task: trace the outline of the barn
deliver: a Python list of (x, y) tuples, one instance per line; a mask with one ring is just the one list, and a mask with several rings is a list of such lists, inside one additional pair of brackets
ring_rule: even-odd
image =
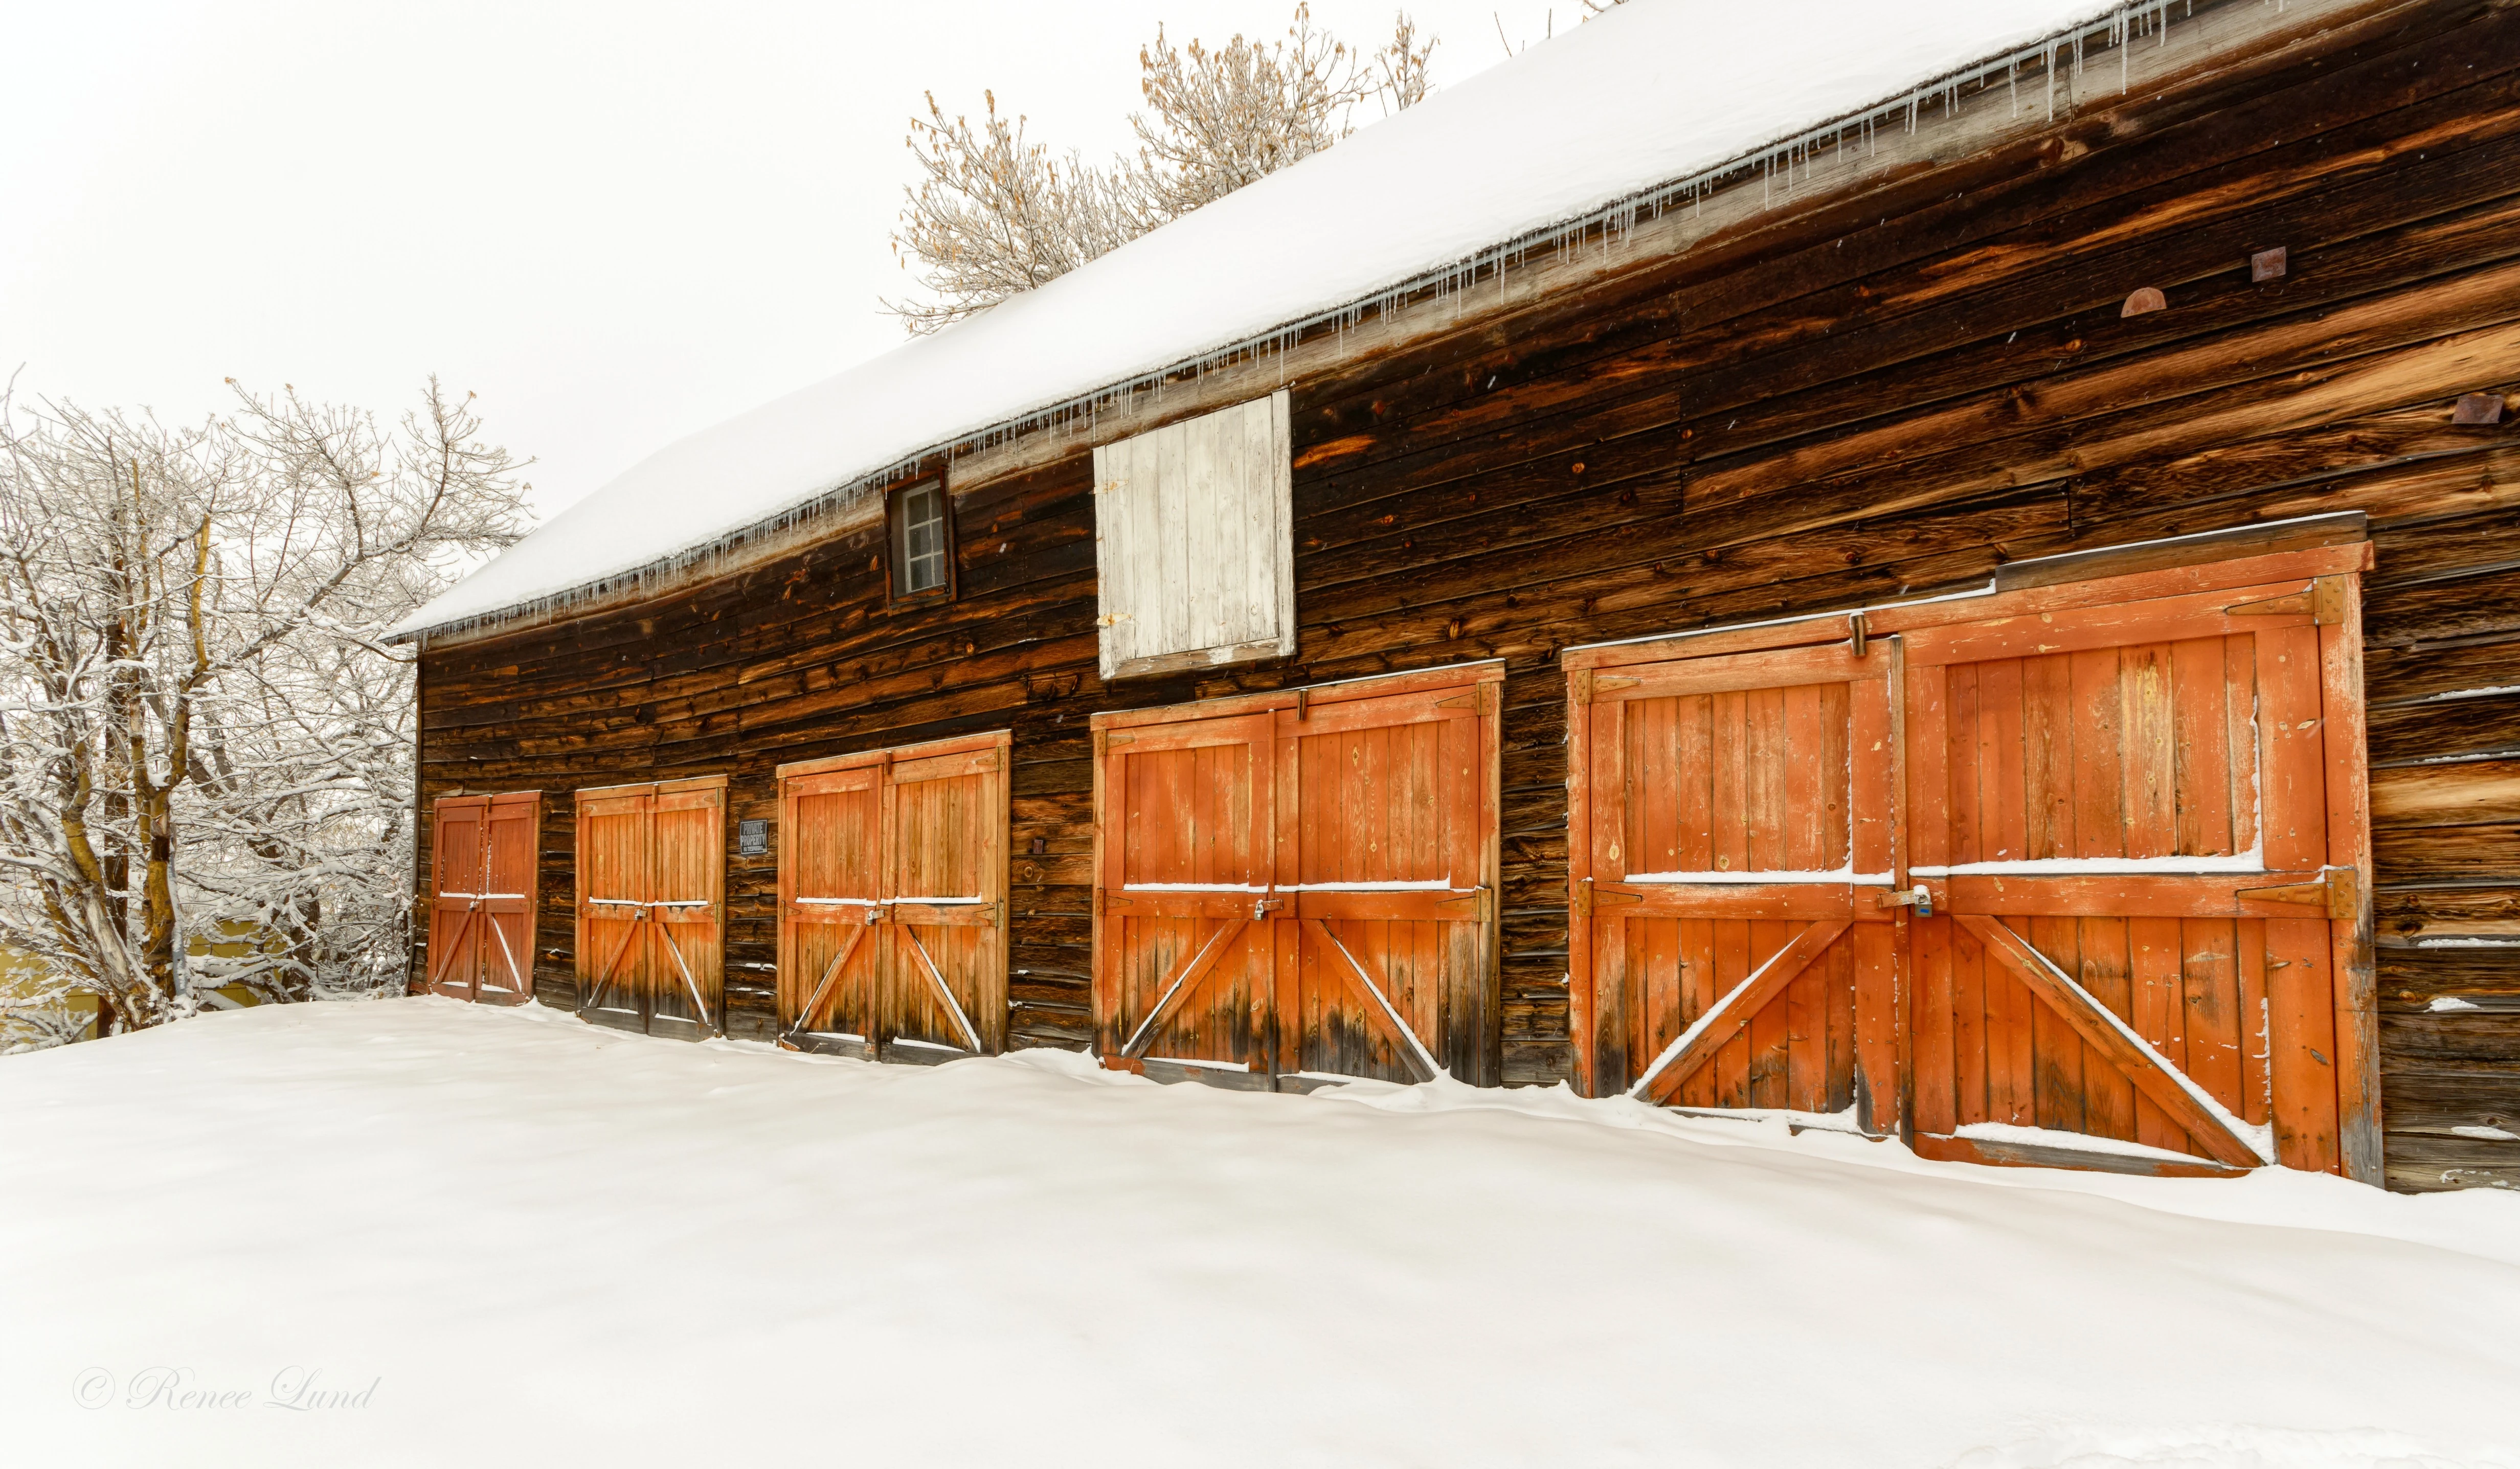
[(1756, 9), (1638, 0), (986, 314), (666, 449), (449, 590), (399, 630), (421, 659), (421, 989), (572, 1008), (591, 1023), (916, 1063), (1052, 1045), (1163, 1081), (1296, 1091), (1355, 1077), (1535, 1085), (1895, 1136), (1932, 1157), (2214, 1176), (2283, 1165), (2409, 1189), (2520, 1185), (2520, 17), (2496, 0), (1959, 0), (1928, 7), (1819, 5), (1786, 35)]

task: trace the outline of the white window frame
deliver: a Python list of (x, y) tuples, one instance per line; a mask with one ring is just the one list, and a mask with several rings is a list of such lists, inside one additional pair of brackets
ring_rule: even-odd
[[(886, 504), (892, 600), (922, 599), (949, 594), (952, 588), (949, 536), (950, 512), (942, 480), (932, 479), (894, 490)], [(936, 514), (932, 524), (936, 548), (925, 556), (914, 555), (911, 541), (916, 529), (910, 517), (912, 499), (923, 495), (932, 496)], [(933, 560), (936, 580), (925, 585), (915, 585), (919, 564)]]

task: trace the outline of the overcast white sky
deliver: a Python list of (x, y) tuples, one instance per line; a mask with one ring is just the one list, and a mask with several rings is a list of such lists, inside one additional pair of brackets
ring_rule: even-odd
[[(1139, 46), (1162, 20), (1175, 37), (1282, 32), (1293, 0), (1112, 0), (1087, 5), (652, 4), (399, 3), (116, 4), (107, 0), (0, 0), (0, 375), (17, 374), (19, 394), (150, 408), (185, 420), (220, 404), (224, 378), (401, 413), (429, 372), (478, 395), (492, 437), (540, 462), (528, 472), (548, 514), (668, 442), (878, 353), (904, 339), (877, 299), (909, 289), (885, 241), (910, 166), (901, 139), (925, 88), (954, 110), (977, 111), (984, 86), (1054, 145), (1105, 153), (1125, 141)], [(1571, 22), (1581, 3), (1442, 3), (1408, 7), (1436, 33), (1439, 86), (1502, 60), (1499, 25), (1519, 43)], [(1315, 18), (1351, 41), (1387, 35), (1388, 1), (1316, 0)]]

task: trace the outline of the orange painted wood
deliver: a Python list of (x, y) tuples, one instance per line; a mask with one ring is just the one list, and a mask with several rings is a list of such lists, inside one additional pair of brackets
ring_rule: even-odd
[[(2134, 1016), (2130, 957), (2129, 920), (2111, 917), (2080, 918), (2077, 937), (2082, 967), (2077, 971), (2080, 982), (2109, 1012), (2131, 1020)], [(2092, 1057), (2084, 1069), (2082, 1094), (2086, 1129), (2093, 1135), (2126, 1140), (2137, 1140), (2136, 1091), (2131, 1081), (2099, 1057)]]
[(2340, 1115), (2330, 923), (2316, 919), (2287, 919), (2265, 923), (2272, 1111), (2279, 1160), (2284, 1166), (2313, 1171), (2336, 1171), (2341, 1167)]
[[(1864, 609), (1873, 637), (1913, 633), (1958, 624), (2046, 614), (2193, 594), (2229, 594), (2228, 604), (2296, 592), (2312, 576), (2368, 570), (2371, 555), (2367, 541), (2195, 562), (2196, 563), (1960, 598), (1939, 598), (1874, 605)], [(1784, 621), (1654, 639), (1569, 647), (1560, 657), (1567, 668), (1616, 672), (1632, 664), (1841, 643), (1847, 639), (1846, 611), (1834, 611)]]
[(2224, 608), (2251, 600), (2272, 597), (2299, 590), (2301, 583), (2289, 582), (2060, 611), (2047, 611), (1925, 629), (1904, 635), (1911, 660), (1917, 664), (1953, 664), (2063, 653), (2172, 641), (2177, 638), (2243, 634), (2263, 636), (2270, 629), (2311, 625), (2310, 612), (2267, 616), (2229, 615)]
[(1606, 703), (1682, 696), (1836, 686), (1879, 676), (1879, 666), (1854, 656), (1843, 642), (1822, 646), (1790, 648), (1730, 656), (1696, 657), (1640, 665), (1595, 675), (1596, 700)]
[(430, 992), (467, 1000), (473, 999), (479, 966), (478, 897), (485, 873), (487, 797), (476, 796), (442, 796), (433, 806), (432, 892), (428, 913), (428, 947), (425, 988)]
[(2182, 1070), (2219, 1098), (2231, 1098), (2234, 1113), (2244, 1113), (2242, 1049), (2243, 1040), (2235, 921), (2226, 919), (2188, 919), (2182, 923), (2182, 943), (2186, 1058)]
[[(1781, 654), (1626, 665), (1617, 677), (1569, 679), (1570, 726), (1587, 734), (1570, 773), (1582, 824), (1569, 835), (1578, 884), (1569, 974), (1589, 1022), (1579, 1038), (1588, 1089), (1600, 1093), (1625, 1087), (1751, 970), (1813, 921), (1891, 927), (1892, 914), (1874, 905), (1879, 886), (1857, 891), (1848, 880), (1741, 882), (1719, 874), (1845, 872), (1860, 855), (1873, 882), (1886, 886), (1893, 861), (1886, 643), (1862, 659), (1845, 646), (1793, 649)], [(1862, 973), (1853, 949), (1808, 966), (1711, 1046), (1703, 1074), (1673, 1078), (1674, 1093), (1706, 1105), (1840, 1106), (1855, 1093)], [(1678, 874), (1669, 880), (1622, 880), (1653, 873)]]
[(2242, 890), (2317, 882), (2320, 871), (2314, 867), (2293, 871), (2185, 875), (1975, 875), (1927, 879), (1937, 892), (1938, 905), (1954, 912), (2025, 916), (2053, 913), (2133, 917), (2280, 917), (2301, 915), (2303, 905), (2236, 896)]
[[(1953, 1029), (1956, 1116), (1961, 1125), (1996, 1121), (1994, 1064), (1996, 1052), (1988, 1018), (1992, 1003), (1983, 946), (1967, 931), (1951, 924), (1946, 930), (1950, 936), (1953, 972)], [(1999, 986), (2003, 982), (2000, 972), (1993, 977)]]
[(2305, 625), (2262, 634), (2257, 640), (2258, 716), (2263, 766), (2262, 798), (2267, 813), (2265, 836), (2266, 867), (2274, 870), (2317, 869), (2327, 861), (2325, 766), (2318, 629)]
[(1627, 872), (1626, 850), (1630, 789), (1627, 728), (1636, 711), (1625, 703), (1596, 704), (1590, 722), (1593, 742), (1588, 769), (1595, 793), (1590, 829), (1569, 832), (1569, 848), (1589, 851), (1591, 913), (1573, 915), (1571, 921), (1587, 923), (1592, 930), (1596, 974), (1586, 975), (1592, 1028), (1575, 1040), (1578, 1047), (1591, 1052), (1590, 1072), (1596, 1095), (1626, 1089), (1643, 1059), (1629, 1055), (1624, 1040), (1630, 1028), (1628, 995), (1633, 975), (1625, 905), (1604, 903), (1603, 895), (1620, 896), (1610, 885)]
[(2339, 621), (2319, 629), (2328, 864), (2357, 871), (2359, 902), (2350, 921), (2331, 923), (2331, 979), (2334, 992), (2340, 1165), (2346, 1176), (2377, 1186), (2384, 1179), (2372, 892), (2373, 864), (2370, 833), (2366, 705), (2362, 695), (2362, 600), (2359, 577), (2344, 577)]
[(539, 891), (540, 794), (531, 791), (500, 793), (489, 798), (484, 824), (484, 869), (477, 949), (478, 998), (495, 1002), (521, 1003), (534, 997), (533, 973)]
[[(1316, 712), (1327, 718), (1338, 715), (1342, 704), (1428, 690), (1446, 698), (1458, 698), (1481, 686), (1503, 686), (1506, 668), (1502, 660), (1486, 660), (1396, 674), (1374, 676), (1302, 688), (1307, 723)], [(1222, 696), (1189, 705), (1167, 705), (1094, 713), (1091, 718), (1092, 730), (1115, 734), (1147, 727), (1170, 727), (1186, 719), (1225, 719), (1264, 713), (1295, 713), (1298, 690), (1289, 689)]]
[(2087, 649), (2070, 656), (2070, 673), (2073, 837), (2070, 850), (2060, 854), (2082, 859), (2126, 857), (2124, 785), (2126, 765), (2122, 733), (2125, 712), (2120, 684), (2121, 661), (2119, 648)]
[[(2033, 1108), (2038, 1127), (2080, 1133), (2090, 1131), (2085, 1095), (2084, 1047), (2077, 1028), (2052, 1004), (2035, 1004), (2031, 1009)], [(2043, 916), (2029, 919), (2027, 941), (2066, 975), (2079, 975), (2082, 967), (2077, 920), (2069, 917)]]
[(2137, 1156), (2117, 1156), (2096, 1164), (2090, 1157), (2063, 1149), (2002, 1144), (1971, 1138), (1921, 1133), (1911, 1143), (1917, 1156), (1933, 1160), (2002, 1167), (2047, 1167), (2098, 1168), (2142, 1176), (2172, 1178), (2228, 1178), (2241, 1176), (2250, 1171), (2245, 1167), (2219, 1164), (2201, 1157), (2186, 1163)]
[[(1918, 1102), (1908, 1098), (1904, 1079), (1912, 1064), (1912, 1054), (1903, 1057), (1901, 1045), (1899, 934), (1890, 925), (1870, 924), (1854, 925), (1847, 940), (1830, 957), (1850, 971), (1849, 1010), (1845, 1023), (1853, 1032), (1851, 1100), (1861, 1100), (1857, 1122), (1868, 1132), (1879, 1135), (1905, 1130), (1903, 1118)], [(1833, 1025), (1831, 1035), (1842, 1034)]]
[[(2130, 1022), (2146, 1043), (2177, 1066), (2186, 1065), (2181, 922), (2177, 918), (2138, 917), (2126, 920), (2130, 950)], [(2135, 1100), (2136, 1140), (2154, 1146), (2182, 1151), (2191, 1147), (2184, 1130), (2140, 1092)]]
[(1592, 758), (1595, 741), (1596, 706), (1590, 693), (1591, 672), (1569, 668), (1566, 674), (1567, 706), (1566, 727), (1568, 823), (1567, 859), (1568, 903), (1568, 1014), (1571, 1087), (1581, 1095), (1599, 1095), (1604, 1091), (1595, 1072), (1596, 976), (1600, 965), (1595, 921), (1578, 904), (1592, 894), (1598, 873), (1592, 844), (1601, 820)]
[(2093, 1052), (2128, 1076), (2137, 1089), (2178, 1123), (2219, 1162), (2251, 1168), (2262, 1162), (2248, 1142), (2208, 1110), (2174, 1078), (2164, 1058), (2126, 1036), (2108, 1020), (2097, 1002), (2020, 936), (1991, 917), (1963, 916), (1957, 920), (1976, 937), (1987, 952), (2041, 1002), (2071, 1024)]

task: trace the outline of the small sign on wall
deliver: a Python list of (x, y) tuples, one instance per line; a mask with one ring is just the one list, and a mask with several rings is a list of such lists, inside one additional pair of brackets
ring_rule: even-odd
[(769, 829), (770, 824), (765, 818), (739, 821), (739, 856), (745, 857), (766, 856), (770, 850)]

